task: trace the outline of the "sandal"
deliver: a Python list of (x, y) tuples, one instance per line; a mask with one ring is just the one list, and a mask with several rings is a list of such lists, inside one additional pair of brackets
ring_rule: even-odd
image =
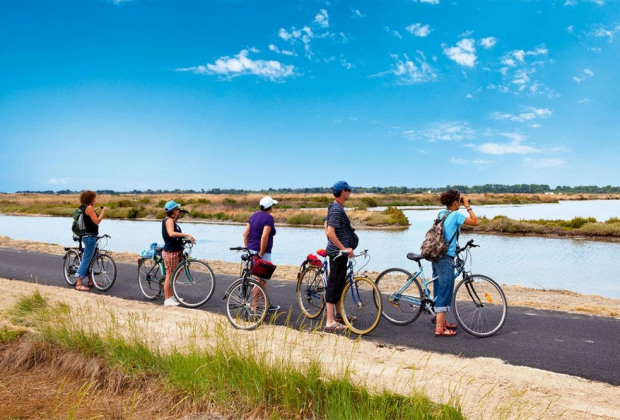
[(456, 335), (457, 333), (453, 330), (447, 328), (447, 327), (444, 327), (440, 328), (436, 328), (435, 331), (435, 337), (451, 337)]
[(85, 287), (82, 283), (82, 285), (76, 285), (75, 289), (79, 291), (87, 291), (91, 290), (86, 286)]
[[(335, 316), (335, 320), (337, 323), (344, 324), (346, 325), (342, 316), (343, 315), (337, 314)], [(350, 323), (357, 321), (357, 317), (348, 314), (347, 319)]]
[(346, 326), (339, 323), (337, 323), (331, 326), (325, 326), (323, 330), (324, 332), (333, 333), (337, 333), (345, 331), (347, 328)]
[(447, 321), (445, 321), (444, 324), (444, 328), (450, 329), (453, 330), (457, 329), (457, 325), (451, 323)]

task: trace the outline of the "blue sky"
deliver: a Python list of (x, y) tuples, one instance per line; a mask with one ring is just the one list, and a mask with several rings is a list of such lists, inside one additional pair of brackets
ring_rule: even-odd
[(355, 186), (426, 186), (537, 183), (556, 185), (619, 185), (620, 127), (619, 117), (620, 1), (599, 0), (493, 1), (404, 0), (376, 1), (293, 1), (0, 0), (0, 191), (82, 189), (157, 189), (264, 188), (329, 186), (340, 178)]

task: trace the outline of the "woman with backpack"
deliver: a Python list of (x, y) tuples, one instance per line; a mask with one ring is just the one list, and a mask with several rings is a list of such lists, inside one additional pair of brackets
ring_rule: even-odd
[(101, 206), (101, 210), (98, 215), (94, 209), (97, 193), (90, 190), (85, 190), (80, 195), (80, 208), (84, 215), (83, 219), (86, 233), (81, 238), (84, 248), (84, 252), (83, 257), (77, 272), (76, 290), (81, 291), (89, 291), (89, 287), (85, 286), (83, 281), (89, 273), (88, 286), (93, 287), (92, 275), (88, 272), (88, 268), (95, 252), (99, 230), (99, 225), (103, 219), (107, 208)]
[[(440, 212), (439, 218), (446, 216), (444, 223), (444, 237), (449, 246), (445, 255), (437, 261), (432, 263), (433, 278), (438, 278), (434, 284), (435, 306), (436, 318), (435, 337), (448, 337), (455, 336), (457, 326), (446, 320), (446, 312), (451, 311), (454, 287), (454, 260), (456, 256), (456, 248), (458, 240), (458, 234), (462, 225), (478, 226), (479, 222), (470, 205), (469, 197), (463, 195), (457, 190), (450, 189), (442, 193), (439, 200), (447, 209)], [(467, 211), (467, 216), (458, 211), (462, 203)]]

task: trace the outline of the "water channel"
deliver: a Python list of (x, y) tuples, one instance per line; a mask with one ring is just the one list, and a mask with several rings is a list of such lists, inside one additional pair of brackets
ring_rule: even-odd
[[(620, 299), (620, 283), (613, 271), (615, 259), (620, 253), (620, 242), (553, 238), (462, 234), (461, 244), (472, 237), (480, 247), (472, 250), (472, 272), (489, 275), (501, 284), (518, 284), (534, 288), (563, 289), (586, 294), (595, 294)], [(411, 223), (409, 229), (399, 231), (359, 230), (360, 240), (359, 249), (369, 249), (371, 256), (367, 269), (380, 271), (390, 267), (401, 267), (413, 270), (413, 264), (405, 258), (406, 252), (418, 252), (425, 233), (439, 209), (425, 208), (421, 209), (404, 209)], [(500, 214), (516, 219), (571, 219), (575, 217), (595, 217), (599, 222), (620, 216), (620, 200), (596, 201), (564, 201), (554, 204), (484, 206), (474, 206), (478, 216), (492, 217)], [(73, 244), (70, 231), (71, 219), (60, 217), (0, 216), (0, 234), (11, 238), (59, 244), (69, 246)], [(242, 244), (243, 225), (236, 225), (181, 222), (182, 229), (196, 236), (197, 244), (192, 254), (199, 258), (237, 262), (239, 255), (227, 249)], [(135, 221), (103, 220), (100, 231), (112, 236), (107, 248), (114, 251), (138, 253), (152, 242), (161, 242), (161, 221)], [(325, 237), (321, 228), (295, 228), (277, 226), (273, 256), (275, 264), (299, 264), (306, 255), (326, 246)], [(430, 271), (430, 262), (425, 267)]]

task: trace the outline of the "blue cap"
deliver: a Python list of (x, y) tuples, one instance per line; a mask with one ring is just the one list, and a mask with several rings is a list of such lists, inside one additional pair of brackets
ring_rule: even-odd
[(351, 191), (352, 189), (346, 181), (337, 181), (332, 187), (333, 192), (335, 193), (339, 193), (344, 190), (348, 190)]
[(167, 212), (169, 212), (175, 209), (176, 208), (180, 207), (180, 204), (179, 204), (172, 200), (169, 200), (164, 206), (164, 210)]

